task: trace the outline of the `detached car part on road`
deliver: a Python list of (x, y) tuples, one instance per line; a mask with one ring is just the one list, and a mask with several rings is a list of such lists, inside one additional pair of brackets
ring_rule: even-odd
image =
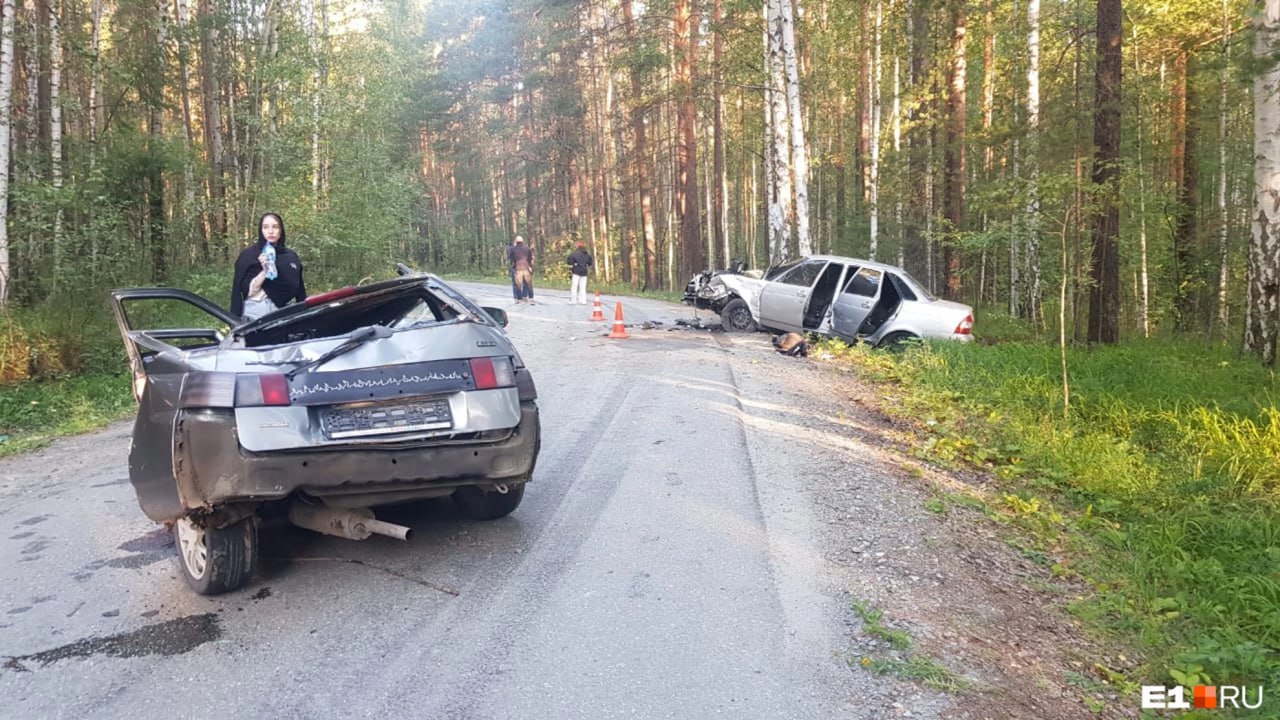
[(198, 593), (209, 595), (235, 590), (251, 580), (258, 556), (257, 521), (265, 514), (284, 515), (302, 527), (358, 540), (375, 533), (408, 539), (410, 528), (375, 520), (371, 507), (451, 495), (463, 516), (479, 520), (497, 519), (515, 510), (532, 475), (541, 442), (535, 384), (504, 330), (506, 315), (501, 309), (478, 307), (439, 278), (400, 267), (401, 278), (321, 294), (244, 324), (201, 296), (180, 289), (150, 288), (113, 291), (112, 303), (129, 358), (138, 408), (129, 460), (130, 478), (143, 512), (154, 521), (172, 524), (185, 581)]
[(851, 343), (861, 341), (877, 346), (890, 346), (921, 338), (972, 341), (973, 310), (969, 306), (936, 298), (902, 268), (855, 258), (823, 255), (806, 257), (771, 268), (767, 273), (743, 270), (743, 263), (736, 261), (728, 270), (700, 272), (687, 283), (683, 302), (719, 313), (725, 331), (751, 332), (761, 328), (784, 332), (814, 333), (833, 336)]

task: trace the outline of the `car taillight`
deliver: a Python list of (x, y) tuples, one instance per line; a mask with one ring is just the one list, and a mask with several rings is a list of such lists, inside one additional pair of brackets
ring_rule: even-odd
[(194, 372), (187, 375), (182, 386), (179, 401), (181, 407), (197, 408), (202, 407), (230, 407), (234, 405), (236, 386), (236, 375), (232, 373), (210, 372)]
[(971, 334), (974, 320), (972, 313), (969, 313), (957, 326), (953, 332), (960, 335), (967, 335)]
[(257, 374), (245, 373), (237, 376), (235, 386), (235, 405), (241, 407), (264, 406), (287, 406), (291, 404), (288, 380), (284, 374)]
[(511, 361), (505, 357), (484, 357), (482, 358), (474, 358), (469, 361), (476, 389), (482, 390), (503, 387), (509, 387), (515, 384), (515, 377)]

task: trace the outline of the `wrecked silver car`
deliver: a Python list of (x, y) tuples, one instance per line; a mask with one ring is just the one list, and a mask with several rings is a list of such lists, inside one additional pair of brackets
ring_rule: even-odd
[(479, 520), (502, 518), (518, 508), (541, 446), (534, 380), (504, 331), (507, 315), (500, 309), (478, 307), (434, 275), (409, 273), (402, 265), (400, 278), (323, 293), (244, 324), (201, 296), (180, 289), (158, 288), (116, 290), (110, 295), (130, 363), (138, 409), (129, 459), (130, 479), (144, 514), (173, 528), (184, 579), (197, 593), (209, 595), (235, 590), (251, 580), (258, 555), (257, 530), (260, 518), (284, 516), (298, 526), (347, 538), (362, 539), (376, 533), (408, 540), (410, 528), (376, 520), (371, 507), (450, 495), (463, 516)]
[(700, 273), (687, 284), (684, 302), (719, 313), (725, 331), (751, 332), (761, 328), (784, 332), (813, 333), (837, 337), (850, 343), (860, 341), (876, 346), (890, 346), (921, 338), (968, 341), (972, 339), (973, 311), (969, 306), (936, 298), (902, 268), (849, 257), (823, 255), (806, 257), (770, 268), (765, 274), (745, 270), (738, 262), (726, 271)]

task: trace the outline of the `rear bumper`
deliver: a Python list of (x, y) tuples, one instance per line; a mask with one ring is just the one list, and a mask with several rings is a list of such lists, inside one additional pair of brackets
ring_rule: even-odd
[(230, 412), (206, 411), (181, 414), (176, 428), (175, 477), (182, 506), (189, 512), (213, 509), (224, 504), (278, 500), (300, 490), (316, 496), (356, 496), (369, 499), (368, 506), (421, 497), (437, 489), (443, 494), (458, 486), (522, 482), (532, 476), (540, 444), (540, 423), (536, 404), (529, 401), (521, 403), (521, 421), (511, 435), (499, 441), (446, 444), (436, 441), (385, 447), (360, 446), (336, 449), (255, 453), (243, 450), (237, 438), (234, 416)]

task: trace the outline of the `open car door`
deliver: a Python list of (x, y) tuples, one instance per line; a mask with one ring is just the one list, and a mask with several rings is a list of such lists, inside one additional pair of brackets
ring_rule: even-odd
[(855, 342), (865, 331), (863, 326), (881, 295), (881, 287), (884, 276), (882, 269), (863, 267), (850, 275), (845, 286), (837, 297), (833, 306), (832, 333), (849, 343)]
[(141, 401), (153, 360), (159, 354), (166, 351), (181, 352), (220, 345), (228, 329), (240, 323), (225, 311), (204, 298), (188, 291), (174, 288), (141, 288), (112, 291), (111, 298), (113, 309), (129, 361), (135, 400)]
[(133, 393), (139, 405), (129, 458), (130, 476), (142, 510), (152, 519), (161, 520), (181, 516), (184, 511), (175, 480), (173, 457), (175, 429), (183, 388), (193, 370), (212, 369), (217, 351), (230, 328), (238, 324), (227, 312), (205, 299), (188, 291), (170, 288), (143, 288), (113, 291), (110, 298), (129, 360)]
[(765, 283), (760, 293), (759, 306), (760, 325), (770, 328), (789, 331), (803, 331), (803, 320), (813, 286), (826, 266), (828, 261), (821, 259), (805, 259), (779, 275), (773, 281)]

